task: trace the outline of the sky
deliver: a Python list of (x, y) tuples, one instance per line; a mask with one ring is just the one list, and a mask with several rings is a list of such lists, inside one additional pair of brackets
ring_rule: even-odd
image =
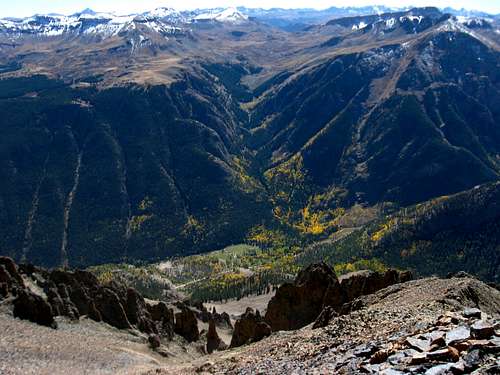
[(346, 6), (381, 5), (402, 7), (403, 6), (424, 6), (428, 5), (440, 7), (451, 6), (455, 8), (462, 8), (480, 10), (496, 14), (500, 14), (500, 0), (375, 0), (143, 0), (139, 1), (135, 0), (0, 0), (0, 17), (17, 17), (30, 16), (37, 13), (52, 13), (71, 14), (89, 7), (96, 11), (113, 12), (124, 14), (149, 10), (159, 7), (172, 7), (178, 9), (187, 9), (234, 6), (243, 6), (255, 8), (270, 8), (274, 7), (289, 8), (310, 8), (323, 9), (332, 6)]

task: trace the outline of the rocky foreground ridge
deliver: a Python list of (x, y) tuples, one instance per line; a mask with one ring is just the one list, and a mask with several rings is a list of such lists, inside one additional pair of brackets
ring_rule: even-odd
[(413, 374), (498, 374), (500, 370), (499, 354), (500, 350), (500, 291), (462, 273), (446, 279), (428, 278), (393, 285), (372, 294), (358, 298), (349, 305), (349, 310), (338, 315), (324, 310), (315, 323), (296, 331), (282, 331), (255, 344), (244, 347), (235, 352), (229, 352), (222, 358), (179, 373), (197, 372), (215, 374), (384, 374), (388, 375)]
[[(498, 373), (500, 345), (500, 291), (462, 273), (446, 279), (431, 278), (412, 281), (410, 273), (390, 270), (382, 274), (369, 271), (355, 272), (338, 278), (330, 267), (324, 264), (314, 264), (301, 271), (294, 282), (281, 285), (263, 313), (250, 307), (234, 323), (228, 314), (207, 310), (203, 305), (176, 300), (162, 302), (145, 300), (136, 290), (114, 282), (101, 284), (92, 273), (84, 271), (46, 270), (30, 265), (16, 265), (10, 258), (0, 257), (0, 324), (6, 332), (0, 343), (3, 364), (0, 370), (10, 374), (30, 373), (23, 365), (22, 351), (28, 351), (26, 339), (20, 332), (32, 323), (21, 323), (27, 320), (46, 327), (41, 333), (44, 342), (50, 343), (54, 337), (64, 337), (70, 341), (78, 339), (66, 335), (77, 326), (92, 330), (82, 334), (99, 343), (93, 350), (103, 351), (114, 345), (129, 353), (139, 350), (143, 359), (147, 356), (152, 361), (137, 367), (128, 356), (116, 373), (228, 373), (243, 374), (266, 373), (342, 373), (431, 374)], [(34, 360), (36, 366), (46, 366), (46, 372), (62, 373), (72, 366), (91, 373), (110, 372), (101, 365), (90, 369), (84, 359), (93, 355), (84, 349), (69, 360), (65, 348), (59, 352), (47, 345), (46, 349), (37, 349), (37, 356), (63, 358), (62, 364), (52, 361)], [(102, 336), (102, 327), (109, 327), (122, 335), (110, 338), (111, 330)]]

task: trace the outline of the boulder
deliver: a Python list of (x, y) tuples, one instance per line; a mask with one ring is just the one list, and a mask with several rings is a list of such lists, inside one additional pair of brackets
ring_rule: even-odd
[(231, 342), (230, 347), (238, 347), (245, 344), (258, 341), (271, 334), (271, 328), (261, 317), (260, 313), (256, 312), (251, 308), (247, 308), (246, 312), (236, 321)]
[(198, 327), (198, 322), (195, 313), (190, 309), (186, 306), (181, 306), (181, 312), (175, 314), (175, 321), (174, 332), (179, 335), (185, 338), (189, 342), (193, 342), (199, 339), (200, 335)]
[(156, 349), (160, 347), (161, 345), (161, 340), (159, 336), (155, 334), (153, 334), (148, 336), (148, 341), (152, 349)]
[(209, 354), (217, 350), (222, 350), (227, 349), (227, 345), (222, 341), (217, 332), (215, 322), (214, 320), (209, 320), (209, 326), (207, 334), (207, 344), (206, 349)]
[(101, 287), (98, 291), (95, 297), (95, 305), (101, 316), (103, 321), (117, 328), (122, 329), (128, 329), (132, 327), (128, 319), (123, 306), (117, 294), (112, 290), (106, 287)]
[(323, 263), (310, 265), (299, 273), (293, 284), (291, 283), (285, 283), (277, 290), (276, 294), (270, 301), (268, 305), (265, 320), (271, 327), (273, 331), (298, 329), (310, 323), (316, 319), (322, 310), (324, 303), (327, 290), (329, 290), (329, 298), (332, 300), (340, 299), (340, 285), (333, 269)]
[(53, 328), (57, 328), (57, 324), (54, 319), (53, 311), (51, 305), (40, 296), (26, 290), (19, 290), (17, 298), (13, 301), (14, 307), (13, 312), (14, 316), (23, 319), (42, 325)]

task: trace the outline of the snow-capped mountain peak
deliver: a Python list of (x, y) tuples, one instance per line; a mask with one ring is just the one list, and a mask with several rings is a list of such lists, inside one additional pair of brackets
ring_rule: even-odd
[(234, 7), (223, 9), (216, 9), (196, 15), (194, 18), (195, 21), (212, 21), (232, 23), (242, 23), (248, 21), (248, 16), (244, 14)]
[(42, 37), (59, 36), (66, 34), (89, 35), (98, 35), (105, 38), (118, 34), (123, 31), (136, 29), (137, 24), (141, 24), (143, 30), (149, 30), (163, 34), (168, 34), (190, 28), (193, 23), (204, 21), (211, 21), (236, 24), (248, 21), (248, 16), (234, 8), (219, 8), (211, 10), (185, 11), (178, 11), (172, 8), (163, 7), (139, 14), (121, 15), (110, 13), (102, 13), (87, 9), (68, 16), (62, 15), (37, 15), (21, 19), (0, 19), (0, 33), (18, 37), (24, 35), (38, 36)]

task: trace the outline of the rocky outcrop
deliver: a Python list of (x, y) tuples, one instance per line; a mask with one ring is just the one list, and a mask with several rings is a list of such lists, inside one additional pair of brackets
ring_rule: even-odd
[(146, 306), (144, 298), (133, 288), (129, 288), (127, 291), (127, 295), (125, 308), (126, 314), (128, 319), (131, 324), (136, 326), (140, 331), (151, 334), (154, 333), (158, 333), (157, 329), (151, 318), (151, 316)]
[(200, 333), (198, 328), (198, 324), (195, 313), (190, 309), (186, 306), (181, 306), (181, 311), (175, 314), (175, 321), (174, 332), (179, 335), (185, 338), (189, 342), (193, 342), (198, 340), (200, 336)]
[(17, 290), (25, 287), (24, 281), (18, 271), (18, 268), (11, 258), (5, 257), (0, 257), (0, 298), (4, 298), (11, 294), (16, 294)]
[(382, 274), (380, 273), (366, 270), (346, 274), (339, 278), (343, 296), (343, 303), (349, 302), (361, 296), (374, 293), (391, 285), (408, 281), (412, 278), (411, 273), (407, 272), (400, 272), (396, 270), (389, 270)]
[(223, 350), (227, 349), (227, 346), (222, 340), (217, 333), (215, 321), (211, 319), (210, 321), (209, 319), (209, 326), (207, 334), (207, 342), (206, 349), (209, 354), (217, 350)]
[[(19, 267), (9, 258), (0, 257), (0, 300), (6, 299), (4, 306), (12, 310), (15, 317), (53, 328), (57, 328), (56, 316), (66, 317), (74, 321), (87, 318), (97, 321), (102, 321), (118, 329), (137, 330), (146, 335), (140, 335), (149, 342), (150, 347), (163, 357), (172, 355), (162, 344), (166, 340), (172, 340), (176, 333), (190, 342), (200, 341), (200, 336), (196, 314), (199, 310), (179, 301), (175, 305), (181, 311), (174, 315), (174, 309), (164, 302), (153, 303), (147, 302), (137, 290), (115, 281), (103, 284), (90, 272), (77, 270), (71, 271), (58, 269), (49, 271), (26, 264)], [(206, 344), (201, 342), (195, 345), (202, 352), (226, 349), (227, 345), (219, 337), (215, 328), (216, 324), (231, 325), (229, 315), (208, 312), (200, 303), (201, 310), (210, 321)], [(139, 335), (138, 331), (133, 334)]]
[(80, 271), (72, 272), (61, 270), (53, 270), (48, 277), (49, 281), (57, 285), (59, 295), (64, 299), (68, 300), (77, 308), (79, 315), (85, 315), (96, 321), (101, 321), (102, 319), (101, 313), (97, 309), (93, 298), (99, 288), (99, 283), (93, 275), (85, 271)]
[(357, 299), (363, 301), (363, 308), (344, 315), (333, 316), (325, 328), (316, 330), (306, 326), (300, 330), (272, 335), (264, 341), (238, 350), (235, 354), (213, 366), (212, 373), (270, 374), (426, 374), (430, 375), (473, 374), (499, 374), (498, 355), (500, 351), (500, 292), (477, 280), (467, 277), (447, 279), (433, 277), (394, 285)]
[[(47, 288), (46, 293), (48, 301), (52, 308), (55, 315), (60, 316), (66, 316), (73, 320), (78, 320), (80, 315), (78, 310), (74, 304), (70, 301), (67, 291), (64, 295), (64, 298), (59, 294), (58, 289), (54, 286)], [(65, 287), (61, 289), (66, 290)]]
[(145, 304), (153, 321), (159, 323), (159, 331), (161, 335), (170, 339), (173, 337), (174, 333), (175, 318), (173, 309), (168, 307), (163, 301), (153, 305)]
[(268, 305), (265, 320), (271, 327), (273, 331), (298, 329), (310, 323), (316, 319), (320, 313), (324, 305), (324, 300), (327, 289), (332, 297), (342, 295), (339, 282), (332, 268), (323, 263), (311, 265), (299, 273), (293, 284), (289, 283), (284, 284), (277, 290), (276, 294), (270, 301)]
[(95, 297), (95, 304), (100, 313), (102, 317), (103, 321), (117, 328), (122, 329), (128, 329), (132, 328), (132, 327), (128, 319), (122, 304), (116, 292), (106, 287), (101, 287), (97, 293)]
[(8, 273), (10, 276), (12, 285), (16, 285), (19, 287), (24, 287), (24, 282), (21, 276), (18, 271), (18, 267), (17, 266), (12, 259), (8, 257), (0, 256), (0, 265), (2, 265)]
[(57, 324), (54, 319), (54, 314), (51, 305), (40, 296), (24, 289), (18, 291), (18, 297), (13, 301), (14, 307), (13, 312), (14, 316), (23, 319), (42, 325), (53, 328), (57, 328)]
[[(329, 308), (341, 313), (343, 306), (361, 296), (373, 293), (394, 284), (405, 282), (411, 279), (411, 273), (389, 270), (382, 274), (371, 271), (358, 271), (337, 278), (334, 271), (325, 263), (311, 265), (300, 272), (293, 284), (288, 283), (281, 286), (268, 304), (265, 320), (269, 323), (273, 331), (298, 329), (316, 320), (324, 308)], [(317, 322), (317, 326), (323, 325), (331, 313), (326, 312), (321, 320)]]
[(230, 347), (237, 347), (252, 342), (259, 341), (271, 334), (271, 327), (264, 320), (257, 309), (255, 312), (252, 308), (247, 308), (246, 312), (236, 321), (231, 342)]

